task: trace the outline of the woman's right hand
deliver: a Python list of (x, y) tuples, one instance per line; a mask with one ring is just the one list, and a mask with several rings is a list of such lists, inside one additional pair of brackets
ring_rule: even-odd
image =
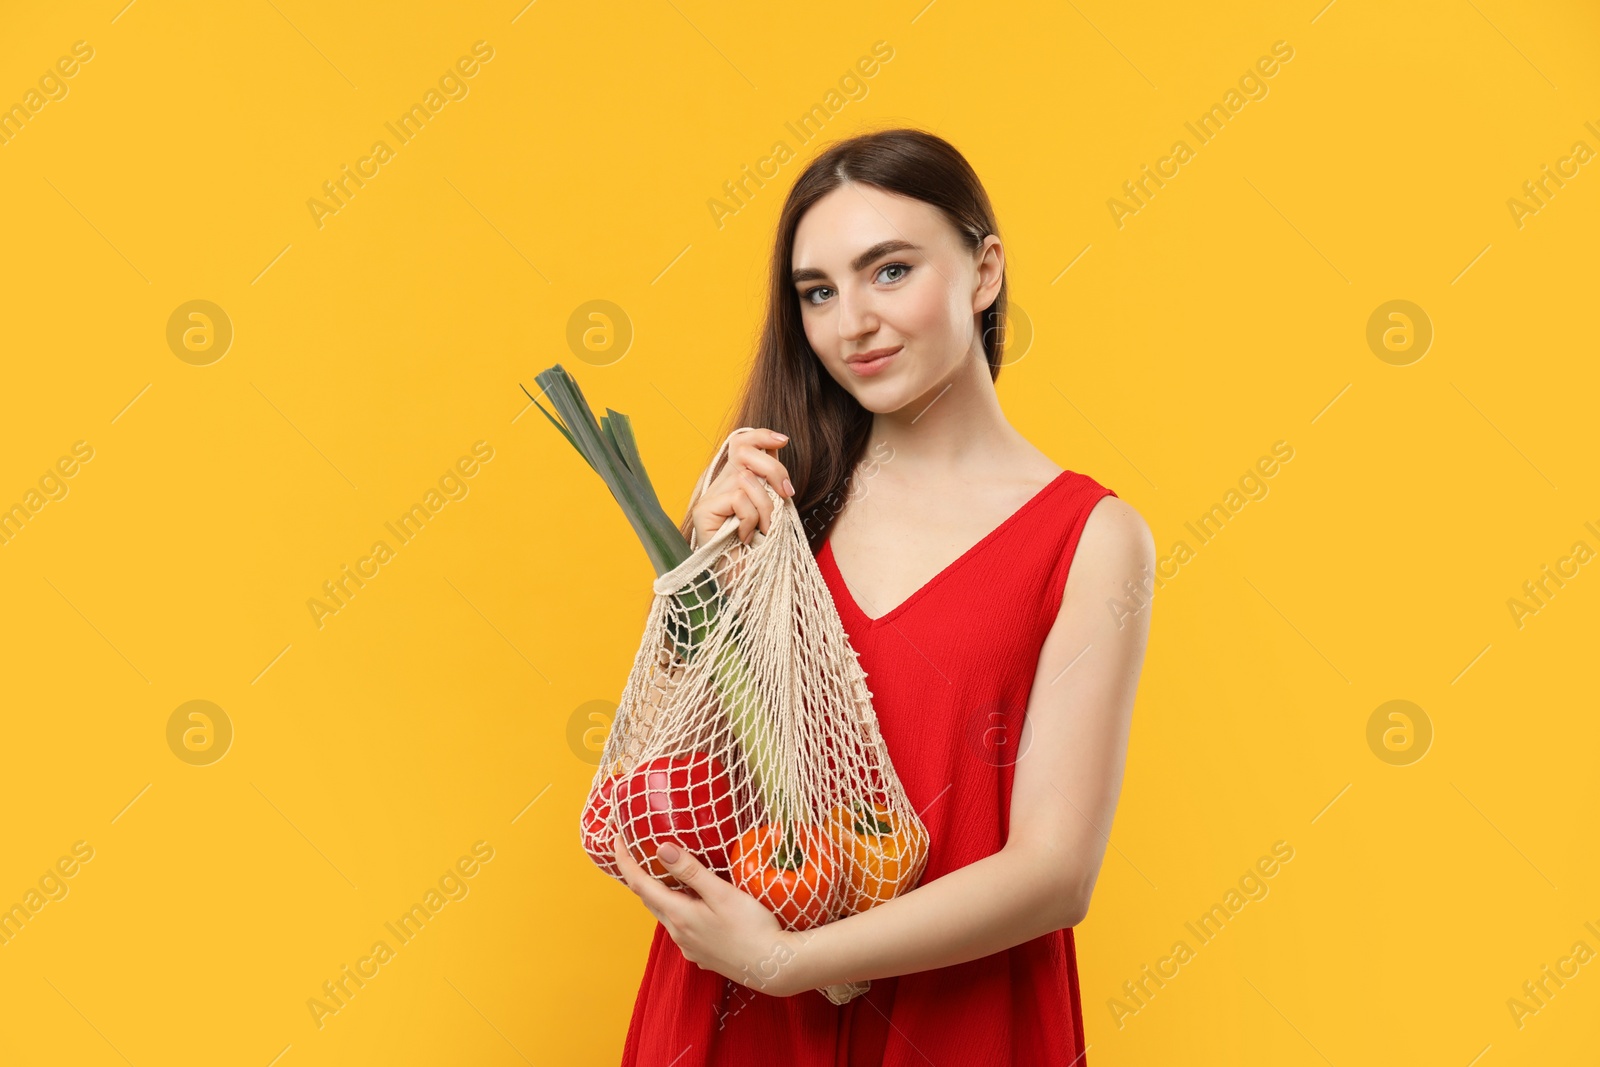
[(762, 484), (763, 478), (781, 498), (793, 498), (794, 490), (784, 466), (772, 453), (787, 443), (787, 436), (768, 429), (743, 429), (732, 436), (722, 468), (712, 480), (691, 512), (693, 526), (697, 533), (697, 544), (704, 545), (730, 517), (737, 515), (740, 521), (737, 533), (740, 541), (749, 543), (756, 529), (768, 534), (774, 506)]

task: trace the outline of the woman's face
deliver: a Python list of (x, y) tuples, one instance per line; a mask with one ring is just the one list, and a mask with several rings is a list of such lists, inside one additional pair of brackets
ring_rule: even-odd
[(793, 256), (794, 285), (807, 338), (830, 375), (870, 412), (888, 414), (921, 400), (927, 404), (968, 359), (984, 359), (977, 314), (996, 298), (1004, 273), (998, 238), (990, 234), (979, 251), (969, 251), (941, 211), (930, 204), (859, 183), (847, 183), (823, 197), (808, 210), (797, 227)]

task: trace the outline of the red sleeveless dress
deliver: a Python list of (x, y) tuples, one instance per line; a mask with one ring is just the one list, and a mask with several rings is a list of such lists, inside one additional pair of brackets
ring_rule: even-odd
[[(910, 800), (930, 832), (930, 854), (922, 885), (998, 851), (1007, 839), (1013, 771), (1040, 649), (1059, 611), (1069, 568), (1087, 517), (1099, 499), (1116, 493), (1086, 476), (1066, 469), (986, 536), (900, 604), (874, 620), (851, 597), (826, 542), (815, 557), (866, 677), (887, 749)], [(1065, 929), (960, 965), (872, 980), (869, 992), (840, 1007), (812, 989), (783, 999), (760, 993), (688, 962), (661, 924), (657, 924), (626, 1038), (621, 1067), (741, 1067), (774, 1063), (803, 1067), (920, 1067), (929, 1063), (982, 1067), (1085, 1067), (1085, 1049), (1073, 930)]]

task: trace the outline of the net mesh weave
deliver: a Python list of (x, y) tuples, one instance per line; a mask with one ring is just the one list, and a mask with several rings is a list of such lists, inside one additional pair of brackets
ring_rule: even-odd
[[(580, 823), (584, 848), (598, 867), (619, 881), (623, 878), (612, 857), (612, 838), (619, 829), (633, 858), (667, 887), (682, 889), (654, 853), (666, 840), (682, 845), (718, 876), (760, 899), (788, 930), (803, 930), (868, 909), (914, 887), (926, 867), (928, 832), (904, 793), (881, 736), (866, 682), (793, 506), (763, 483), (774, 509), (767, 533), (755, 532), (748, 546), (739, 540), (736, 515), (675, 569), (658, 577), (642, 639), (603, 750)], [(869, 981), (825, 987), (822, 992), (839, 1005), (866, 991)], [(695, 487), (691, 510), (714, 475), (737, 429), (723, 444)]]

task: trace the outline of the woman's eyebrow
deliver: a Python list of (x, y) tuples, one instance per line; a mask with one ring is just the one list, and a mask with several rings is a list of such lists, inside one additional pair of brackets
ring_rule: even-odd
[[(900, 251), (923, 251), (920, 247), (908, 241), (896, 238), (882, 241), (870, 247), (852, 260), (851, 265), (852, 272), (858, 272), (878, 258), (888, 253)], [(824, 280), (828, 277), (825, 272), (816, 268), (800, 268), (792, 272), (791, 279), (793, 285), (812, 280)]]

